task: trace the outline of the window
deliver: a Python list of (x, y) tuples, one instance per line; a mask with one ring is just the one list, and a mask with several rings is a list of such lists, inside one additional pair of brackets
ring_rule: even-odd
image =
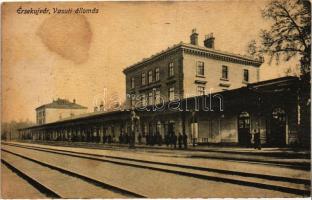
[(204, 95), (205, 93), (205, 87), (203, 86), (197, 86), (197, 94), (200, 95)]
[(148, 105), (152, 105), (153, 103), (153, 92), (152, 91), (148, 93)]
[(131, 102), (130, 100), (131, 107), (134, 107), (135, 103), (135, 95), (131, 95)]
[(141, 104), (142, 106), (146, 106), (147, 104), (146, 100), (146, 96), (147, 95), (143, 94), (141, 96)]
[(155, 104), (159, 104), (160, 102), (160, 90), (155, 90)]
[(244, 81), (247, 82), (249, 81), (249, 71), (246, 69), (244, 69), (243, 74), (244, 77), (243, 78)]
[(131, 88), (133, 89), (135, 87), (134, 78), (132, 76), (131, 81)]
[(155, 71), (155, 81), (158, 81), (160, 79), (159, 74), (159, 68), (156, 68)]
[(222, 79), (226, 79), (227, 81), (228, 77), (228, 66), (222, 66)]
[(196, 75), (203, 76), (204, 76), (204, 62), (198, 61), (197, 64), (197, 68)]
[(148, 83), (152, 83), (153, 81), (153, 73), (154, 72), (150, 71), (148, 73)]
[(145, 85), (146, 83), (146, 75), (144, 71), (141, 75), (141, 85)]
[(175, 100), (173, 99), (175, 98), (174, 91), (174, 87), (170, 87), (169, 90), (168, 94), (169, 92), (169, 101)]
[(239, 122), (239, 128), (242, 129), (249, 129), (250, 127), (250, 116), (248, 112), (242, 112), (239, 116), (238, 120)]
[(172, 62), (170, 62), (168, 68), (169, 77), (175, 76), (174, 75), (174, 63)]

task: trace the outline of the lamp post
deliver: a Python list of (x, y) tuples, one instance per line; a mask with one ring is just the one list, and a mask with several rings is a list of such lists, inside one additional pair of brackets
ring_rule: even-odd
[(134, 110), (132, 110), (130, 114), (131, 126), (131, 139), (129, 143), (129, 148), (135, 148), (135, 135), (137, 122), (139, 122), (139, 118), (140, 119), (138, 115), (137, 116)]
[(196, 139), (197, 133), (197, 128), (196, 113), (196, 109), (195, 109), (191, 111), (192, 115), (192, 143), (194, 148), (195, 146), (195, 145), (197, 142), (197, 137)]

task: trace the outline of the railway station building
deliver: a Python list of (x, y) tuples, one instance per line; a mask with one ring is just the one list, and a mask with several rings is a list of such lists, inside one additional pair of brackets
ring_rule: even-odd
[(41, 107), (36, 108), (36, 123), (39, 124), (43, 124), (57, 121), (61, 119), (66, 118), (73, 116), (82, 114), (87, 113), (87, 107), (77, 104), (75, 98), (72, 103), (69, 100), (65, 99), (57, 98), (59, 99), (54, 100), (50, 103), (39, 106)]
[(58, 140), (92, 142), (102, 142), (108, 134), (114, 142), (118, 142), (118, 137), (121, 133), (131, 135), (137, 140), (137, 136), (141, 135), (144, 141), (146, 136), (158, 133), (164, 138), (167, 133), (184, 133), (188, 135), (189, 141), (195, 139), (198, 144), (216, 144), (249, 146), (252, 142), (252, 131), (259, 131), (262, 144), (268, 146), (285, 146), (305, 143), (310, 140), (310, 133), (300, 133), (300, 108), (298, 98), (298, 93), (301, 81), (296, 77), (285, 77), (264, 81), (260, 81), (259, 69), (264, 60), (220, 51), (215, 49), (215, 39), (213, 34), (206, 35), (203, 46), (198, 44), (198, 33), (193, 29), (190, 39), (190, 43), (180, 43), (128, 67), (123, 71), (126, 79), (126, 107), (113, 111), (100, 111), (73, 116), (49, 123), (39, 124), (19, 130), (21, 139), (44, 140)]

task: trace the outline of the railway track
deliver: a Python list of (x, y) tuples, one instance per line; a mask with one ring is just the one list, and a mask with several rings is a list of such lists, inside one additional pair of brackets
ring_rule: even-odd
[(129, 158), (103, 155), (94, 154), (65, 150), (61, 150), (45, 147), (36, 147), (27, 145), (15, 144), (5, 144), (2, 149), (3, 152), (29, 161), (49, 168), (72, 177), (79, 178), (85, 182), (95, 185), (97, 187), (101, 186), (103, 188), (109, 190), (115, 190), (115, 193), (129, 195), (135, 197), (152, 197), (147, 193), (143, 194), (141, 193), (129, 192), (132, 190), (126, 189), (120, 189), (124, 187), (110, 185), (81, 174), (59, 167), (54, 166), (50, 163), (44, 162), (38, 159), (30, 158), (31, 152), (50, 154), (61, 156), (65, 159), (68, 158), (73, 157), (85, 160), (90, 160), (101, 163), (108, 163), (125, 167), (137, 168), (182, 176), (203, 180), (219, 182), (247, 187), (280, 192), (297, 196), (306, 196), (310, 195), (310, 180), (300, 178), (284, 177), (269, 175), (235, 171), (218, 169), (186, 165), (178, 164), (174, 164)]
[[(183, 150), (182, 153), (183, 157), (190, 158), (201, 159), (220, 160), (224, 160), (233, 162), (248, 163), (252, 163), (260, 165), (283, 167), (302, 170), (311, 170), (310, 163), (306, 162), (298, 162), (294, 161), (288, 162), (284, 160), (285, 156), (275, 158), (276, 159), (271, 159), (269, 155), (271, 155), (266, 153), (262, 155), (261, 153), (257, 153), (257, 156), (253, 158), (249, 155), (254, 155), (253, 153), (243, 152), (229, 152), (227, 151), (213, 150), (210, 149), (206, 151), (197, 151), (205, 154), (195, 155), (183, 155)], [(49, 145), (63, 147), (80, 148), (100, 150), (105, 150), (124, 151), (130, 149), (125, 145), (118, 146), (118, 148), (114, 148), (113, 146), (99, 145), (93, 146), (94, 144), (89, 146), (85, 144), (77, 143), (70, 143), (48, 142), (41, 142), (37, 144), (45, 145)], [(144, 152), (148, 152), (155, 153), (154, 149), (158, 149), (157, 151), (159, 154), (168, 152), (168, 149), (160, 149), (156, 147), (143, 147), (139, 146), (135, 148), (143, 149)], [(303, 154), (305, 155), (295, 155), (299, 158), (310, 159), (309, 155)], [(290, 154), (287, 158), (294, 158), (294, 154)], [(230, 153), (230, 155), (224, 155)], [(172, 153), (172, 150), (169, 151)]]
[(2, 155), (1, 162), (17, 174), (28, 182), (47, 197), (54, 198), (100, 198), (98, 197), (107, 198), (143, 198), (144, 196), (103, 182), (62, 168), (39, 161), (23, 155), (2, 149)]

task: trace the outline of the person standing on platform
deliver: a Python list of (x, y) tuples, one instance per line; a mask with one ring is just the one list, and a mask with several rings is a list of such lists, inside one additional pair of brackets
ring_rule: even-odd
[(171, 131), (168, 136), (168, 143), (170, 148), (173, 148), (173, 134)]
[(158, 145), (161, 146), (162, 146), (163, 142), (163, 139), (161, 134), (159, 134), (159, 141)]
[(156, 143), (156, 133), (152, 133), (151, 140), (151, 144), (153, 147)]
[(123, 142), (123, 136), (122, 131), (119, 136), (119, 144), (122, 144)]
[(127, 133), (125, 133), (124, 138), (124, 144), (128, 144), (129, 140), (129, 137)]
[(184, 147), (184, 149), (187, 149), (187, 134), (186, 136), (185, 131), (182, 136), (183, 143)]
[(104, 133), (103, 140), (103, 144), (105, 144), (107, 139), (106, 133), (105, 135)]
[(177, 141), (177, 134), (176, 136), (175, 132), (173, 132), (172, 138), (174, 149), (176, 149)]
[(169, 134), (165, 134), (164, 139), (165, 143), (168, 148), (169, 145), (169, 136), (168, 138)]
[(107, 140), (108, 140), (108, 144), (111, 144), (112, 139), (111, 135), (108, 135)]
[(178, 133), (178, 146), (180, 150), (182, 147), (182, 137), (181, 133)]
[(149, 145), (149, 136), (150, 138), (149, 134), (146, 134), (145, 138), (146, 136), (146, 145)]
[(257, 149), (261, 150), (261, 142), (260, 135), (260, 131), (256, 129), (254, 129), (254, 148)]
[(142, 136), (140, 132), (138, 135), (138, 143), (141, 144)]

